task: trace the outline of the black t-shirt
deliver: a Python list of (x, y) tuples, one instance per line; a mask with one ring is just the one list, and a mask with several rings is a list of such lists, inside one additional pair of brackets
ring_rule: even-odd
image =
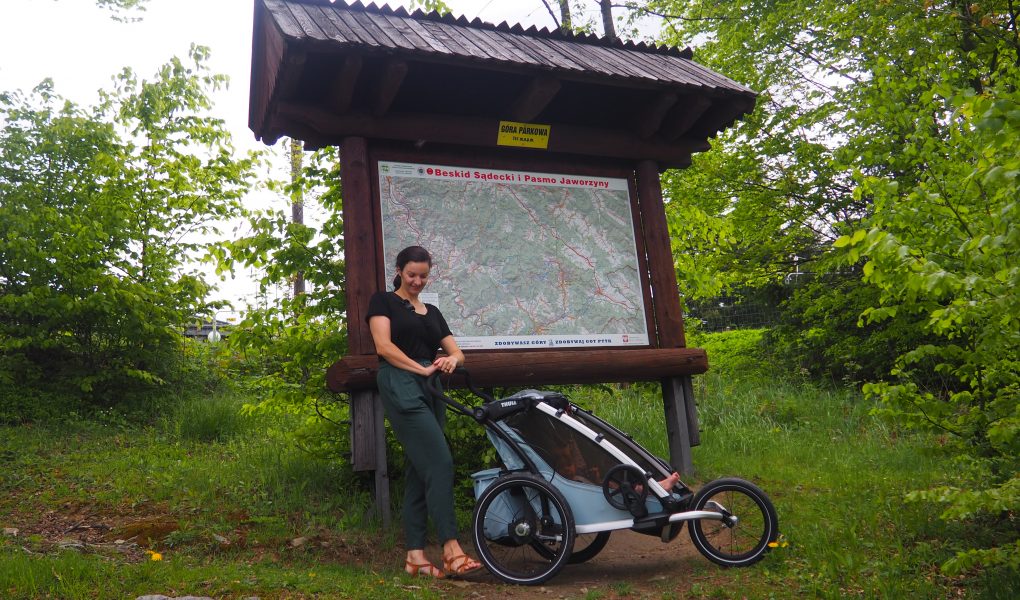
[(430, 304), (425, 304), (427, 310), (425, 316), (416, 313), (410, 303), (393, 292), (375, 292), (370, 299), (365, 321), (374, 316), (384, 316), (390, 318), (390, 329), (391, 341), (411, 359), (434, 361), (442, 339), (452, 334), (447, 323), (438, 308)]

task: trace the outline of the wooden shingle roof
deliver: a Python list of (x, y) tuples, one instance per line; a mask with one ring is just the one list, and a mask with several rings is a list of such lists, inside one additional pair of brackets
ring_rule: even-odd
[[(400, 136), (414, 117), (430, 117), (449, 126), (482, 126), (493, 119), (552, 123), (557, 131), (598, 128), (623, 137), (630, 136), (634, 152), (651, 152), (667, 162), (684, 162), (682, 155), (705, 148), (705, 141), (754, 108), (755, 92), (691, 60), (691, 51), (522, 27), (425, 12), (324, 0), (256, 0), (250, 125), (257, 137), (270, 144), (284, 134), (303, 139), (312, 146), (334, 143), (344, 135)], [(417, 132), (407, 139), (429, 139)]]

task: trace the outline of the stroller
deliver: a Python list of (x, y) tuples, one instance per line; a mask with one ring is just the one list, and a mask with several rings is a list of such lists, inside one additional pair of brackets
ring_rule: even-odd
[(660, 485), (674, 470), (639, 445), (628, 435), (571, 402), (559, 392), (526, 390), (498, 400), (475, 387), (465, 369), (454, 372), (465, 377), (466, 386), (484, 403), (474, 408), (462, 405), (440, 391), (438, 371), (427, 380), (427, 389), (458, 413), (473, 418), (484, 427), (504, 466), (472, 474), (475, 499), (471, 532), (480, 560), (493, 575), (507, 583), (533, 585), (547, 581), (567, 565), (591, 560), (605, 547), (612, 531), (626, 529), (671, 541), (679, 534), (685, 521), (690, 521), (689, 534), (696, 548), (709, 560), (723, 566), (747, 566), (759, 561), (778, 537), (778, 518), (769, 497), (753, 483), (732, 477), (713, 480), (694, 492), (681, 481), (668, 490)]

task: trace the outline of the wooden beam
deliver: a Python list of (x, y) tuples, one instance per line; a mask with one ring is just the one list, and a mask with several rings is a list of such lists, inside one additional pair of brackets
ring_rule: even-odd
[(647, 246), (650, 280), (653, 297), (653, 309), (660, 348), (684, 347), (685, 340), (676, 274), (672, 257), (669, 231), (662, 196), (658, 165), (654, 161), (645, 160), (637, 164), (638, 201), (644, 238)]
[[(707, 356), (703, 349), (696, 348), (642, 349), (624, 349), (560, 350), (525, 352), (468, 352), (466, 365), (474, 382), (480, 386), (512, 385), (516, 386), (619, 382), (656, 381), (669, 377), (704, 373), (708, 369)], [(327, 387), (333, 391), (344, 392), (374, 388), (379, 359), (373, 355), (351, 355), (345, 357), (330, 367), (327, 372)]]
[(678, 139), (691, 129), (712, 105), (711, 100), (703, 96), (688, 96), (680, 99), (665, 118), (661, 128), (662, 137), (670, 141)]
[(533, 78), (522, 94), (515, 100), (510, 112), (512, 120), (524, 122), (529, 122), (541, 113), (561, 89), (561, 82), (555, 78), (547, 76)]
[(380, 277), (376, 249), (381, 246), (381, 240), (376, 240), (375, 229), (371, 225), (375, 220), (371, 181), (371, 174), (366, 141), (362, 138), (345, 138), (340, 151), (341, 175), (344, 196), (343, 209), (343, 218), (346, 225), (344, 239), (345, 275), (345, 288), (348, 320), (347, 327), (349, 351), (361, 354), (373, 354), (375, 350), (367, 323), (363, 320), (370, 296), (378, 289)]
[[(480, 117), (459, 117), (425, 114), (392, 114), (382, 119), (365, 113), (355, 112), (339, 115), (310, 104), (283, 103), (278, 108), (273, 127), (285, 130), (294, 124), (302, 124), (320, 133), (322, 138), (334, 140), (339, 145), (346, 136), (356, 136), (365, 138), (464, 145), (480, 148), (504, 148), (496, 144), (500, 120)], [(642, 140), (635, 132), (560, 124), (552, 124), (548, 152), (620, 158), (631, 160), (653, 159), (665, 167), (684, 167), (690, 165), (690, 154), (711, 148), (707, 140), (679, 139), (668, 142), (656, 139)]]
[(359, 55), (348, 55), (344, 61), (343, 65), (331, 84), (328, 92), (327, 101), (329, 107), (338, 114), (346, 113), (350, 108), (357, 81), (363, 67), (363, 58)]
[(638, 122), (637, 124), (639, 135), (642, 139), (648, 139), (658, 131), (664, 119), (668, 112), (676, 103), (679, 97), (675, 92), (667, 91), (659, 94), (654, 98), (644, 110), (638, 113)]
[(380, 78), (372, 113), (376, 118), (387, 114), (400, 89), (408, 71), (408, 66), (406, 62), (401, 60), (391, 60), (386, 63)]

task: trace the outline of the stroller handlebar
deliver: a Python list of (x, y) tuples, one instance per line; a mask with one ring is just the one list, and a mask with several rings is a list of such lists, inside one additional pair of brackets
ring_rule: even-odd
[[(472, 407), (466, 406), (447, 396), (437, 385), (442, 374), (440, 371), (436, 371), (425, 380), (426, 388), (434, 397), (442, 400), (462, 415), (470, 416), (480, 423), (490, 418), (486, 406)], [(463, 367), (458, 367), (453, 371), (453, 375), (462, 375), (468, 388), (472, 393), (480, 398), (486, 403), (493, 402), (493, 397), (477, 388), (472, 381), (469, 372)]]

